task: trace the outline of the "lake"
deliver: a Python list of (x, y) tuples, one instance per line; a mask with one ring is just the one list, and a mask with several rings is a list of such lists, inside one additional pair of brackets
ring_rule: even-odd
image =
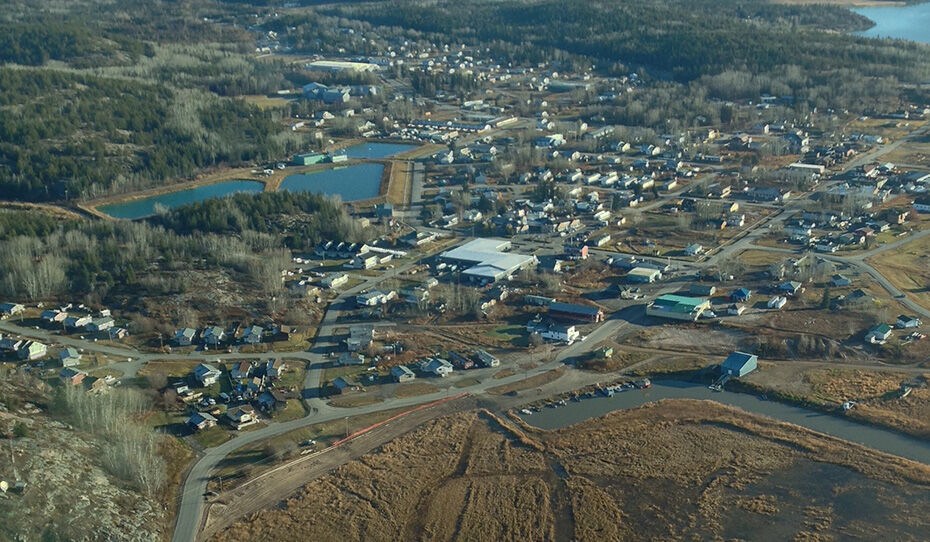
[(97, 208), (102, 212), (115, 218), (126, 219), (136, 219), (154, 215), (156, 211), (156, 204), (172, 209), (189, 203), (200, 202), (210, 198), (227, 196), (238, 193), (257, 193), (263, 191), (265, 185), (259, 181), (238, 180), (223, 182), (132, 200), (105, 205)]
[(852, 8), (854, 12), (862, 15), (877, 23), (872, 28), (856, 34), (867, 37), (882, 37), (903, 39), (930, 44), (930, 2), (912, 5), (893, 7), (874, 7)]
[(822, 433), (860, 444), (881, 451), (930, 465), (930, 443), (892, 431), (860, 423), (840, 416), (820, 412), (784, 403), (763, 400), (754, 395), (724, 391), (714, 393), (704, 385), (689, 382), (670, 380), (653, 381), (651, 388), (646, 390), (629, 390), (617, 393), (612, 397), (602, 397), (587, 398), (556, 408), (544, 408), (536, 413), (521, 416), (527, 423), (546, 430), (557, 429), (592, 418), (602, 416), (612, 411), (632, 408), (664, 399), (705, 399), (740, 408), (749, 412), (791, 423)]
[(345, 148), (345, 153), (349, 158), (364, 159), (377, 159), (390, 157), (413, 149), (419, 145), (394, 143), (361, 143)]
[(281, 182), (280, 189), (284, 191), (321, 193), (325, 195), (339, 195), (343, 201), (355, 201), (373, 198), (378, 196), (384, 165), (375, 163), (366, 163), (343, 167), (328, 169), (310, 173), (290, 175)]

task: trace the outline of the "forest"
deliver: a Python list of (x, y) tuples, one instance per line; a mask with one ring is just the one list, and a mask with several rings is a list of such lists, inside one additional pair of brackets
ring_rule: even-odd
[(299, 140), (276, 123), (275, 112), (264, 112), (240, 100), (224, 99), (195, 91), (175, 90), (164, 86), (126, 80), (47, 70), (0, 68), (0, 106), (16, 110), (18, 114), (0, 115), (0, 189), (6, 198), (34, 201), (100, 196), (116, 190), (137, 189), (172, 178), (192, 176), (201, 169), (222, 164), (235, 166), (274, 159), (298, 148)]
[(763, 1), (685, 0), (631, 0), (620, 3), (600, 0), (567, 3), (551, 1), (480, 1), (472, 2), (392, 2), (388, 8), (382, 4), (352, 5), (329, 8), (323, 12), (362, 19), (373, 24), (430, 32), (467, 43), (503, 41), (514, 45), (514, 55), (533, 48), (556, 49), (612, 63), (619, 61), (633, 69), (641, 69), (684, 82), (730, 69), (744, 69), (757, 75), (784, 65), (797, 65), (806, 71), (848, 69), (874, 76), (893, 76), (908, 80), (927, 73), (926, 46), (891, 44), (852, 37), (835, 32), (868, 28), (868, 20), (843, 8), (823, 6), (785, 6)]

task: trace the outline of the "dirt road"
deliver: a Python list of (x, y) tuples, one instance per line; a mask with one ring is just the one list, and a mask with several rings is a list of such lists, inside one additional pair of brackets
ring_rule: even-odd
[(350, 440), (341, 446), (328, 448), (320, 452), (296, 459), (265, 473), (234, 489), (223, 492), (208, 503), (205, 510), (206, 520), (198, 539), (206, 540), (235, 521), (260, 510), (273, 506), (306, 484), (344, 464), (359, 457), (431, 420), (449, 414), (477, 408), (477, 401), (472, 397), (463, 397), (409, 413)]

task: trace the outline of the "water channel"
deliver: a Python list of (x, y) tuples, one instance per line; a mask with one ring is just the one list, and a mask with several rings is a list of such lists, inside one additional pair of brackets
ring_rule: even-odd
[(654, 380), (651, 388), (645, 390), (631, 389), (616, 393), (611, 397), (598, 396), (584, 399), (556, 408), (543, 408), (538, 412), (520, 416), (529, 424), (547, 430), (557, 429), (618, 410), (628, 409), (664, 399), (698, 399), (711, 400), (782, 421), (792, 423), (812, 430), (930, 465), (930, 443), (892, 431), (857, 422), (838, 415), (824, 413), (797, 406), (762, 399), (754, 395), (727, 391), (715, 392), (708, 389), (706, 385), (676, 380)]

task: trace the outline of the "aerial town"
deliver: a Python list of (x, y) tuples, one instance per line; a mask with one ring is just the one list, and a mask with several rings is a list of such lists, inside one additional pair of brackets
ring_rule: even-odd
[[(148, 79), (155, 72), (182, 97), (164, 108), (175, 128), (214, 130), (219, 141), (245, 107), (253, 154), (224, 139), (199, 168), (151, 180), (137, 172), (109, 185), (103, 181), (0, 196), (0, 428), (7, 437), (0, 462), (0, 538), (15, 540), (274, 540), (334, 536), (362, 540), (425, 538), (556, 540), (715, 537), (754, 539), (745, 525), (789, 524), (777, 537), (923, 537), (930, 475), (930, 346), (921, 321), (930, 317), (930, 83), (866, 74), (883, 90), (826, 90), (795, 65), (754, 75), (749, 67), (693, 76), (607, 63), (565, 41), (554, 54), (519, 54), (494, 40), (498, 27), (443, 33), (399, 6), (397, 15), (377, 15), (367, 3), (323, 7), (197, 2), (195, 23), (237, 43), (229, 48), (159, 43), (136, 64), (105, 63), (92, 77)], [(913, 521), (874, 511), (867, 532), (815, 490), (775, 484), (780, 469), (847, 482), (859, 492), (885, 491)], [(486, 524), (465, 513), (455, 534), (441, 506), (501, 507), (501, 517), (533, 514), (506, 485), (521, 482), (546, 511), (530, 523)], [(193, 122), (184, 117), (208, 103), (201, 83), (237, 104)], [(654, 468), (667, 473), (674, 513), (650, 515), (659, 498)], [(696, 458), (685, 467), (670, 460), (633, 468), (645, 448)], [(37, 524), (23, 518), (82, 496), (72, 514)], [(724, 488), (698, 496), (688, 480), (706, 482), (719, 474)], [(731, 506), (742, 514), (733, 522), (695, 510)], [(631, 523), (597, 528), (591, 508), (608, 510), (605, 515)], [(369, 509), (404, 508), (404, 515), (376, 520)], [(733, 466), (704, 467), (715, 453), (732, 455)], [(210, 63), (244, 76), (204, 76)], [(90, 78), (91, 55), (71, 65)], [(536, 464), (557, 464), (551, 478), (538, 474)], [(482, 468), (502, 480), (480, 487)], [(811, 501), (782, 499), (782, 492), (810, 495)], [(440, 506), (409, 496), (429, 491)], [(128, 135), (113, 147), (143, 144)], [(597, 455), (616, 446), (620, 459)], [(171, 160), (150, 155), (151, 168)], [(93, 502), (117, 502), (102, 512)]]

